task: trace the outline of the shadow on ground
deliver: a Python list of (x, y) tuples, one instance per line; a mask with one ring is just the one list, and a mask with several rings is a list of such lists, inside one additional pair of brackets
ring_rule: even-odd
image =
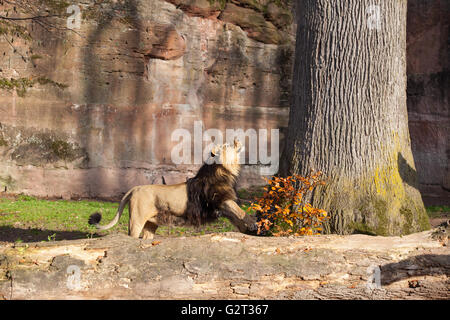
[(18, 228), (6, 226), (0, 226), (0, 242), (14, 242), (18, 241), (29, 242), (54, 241), (66, 240), (85, 239), (93, 237), (97, 237), (100, 235), (85, 232), (75, 231), (61, 231), (41, 229), (28, 229)]

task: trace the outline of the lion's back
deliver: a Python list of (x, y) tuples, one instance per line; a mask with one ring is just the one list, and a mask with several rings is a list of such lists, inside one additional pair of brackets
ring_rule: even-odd
[(139, 202), (147, 207), (155, 207), (159, 211), (166, 211), (176, 215), (183, 215), (186, 209), (188, 198), (187, 199), (186, 183), (179, 183), (181, 184), (167, 185), (146, 185), (135, 187), (131, 201)]

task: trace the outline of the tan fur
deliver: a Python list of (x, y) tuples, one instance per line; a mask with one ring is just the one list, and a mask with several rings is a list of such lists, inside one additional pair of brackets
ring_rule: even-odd
[(158, 213), (169, 213), (176, 216), (183, 216), (187, 205), (187, 200), (186, 183), (173, 185), (148, 185), (135, 187), (133, 194), (130, 200), (130, 208), (129, 235), (133, 237), (138, 238), (142, 230), (144, 230), (143, 239), (153, 238), (154, 234), (158, 225)]
[[(143, 231), (143, 239), (152, 239), (161, 220), (162, 216), (167, 214), (179, 217), (185, 216), (188, 205), (188, 199), (187, 182), (173, 185), (149, 185), (137, 186), (131, 189), (123, 198), (120, 204), (119, 209), (113, 221), (105, 226), (99, 226), (98, 223), (91, 223), (96, 225), (98, 229), (103, 230), (109, 229), (118, 222), (123, 209), (128, 201), (130, 202), (129, 212), (130, 216), (129, 225), (129, 235), (137, 239)], [(239, 154), (241, 147), (240, 142), (236, 141), (233, 146), (227, 144), (216, 147), (212, 150), (212, 155), (219, 157), (219, 162), (223, 166), (216, 166), (215, 174), (219, 177), (227, 177), (230, 181), (234, 182), (235, 177), (239, 174)], [(249, 219), (245, 212), (232, 200), (226, 199), (217, 207), (222, 211), (223, 215), (230, 219), (232, 223), (238, 227), (241, 232), (252, 230), (254, 221)]]

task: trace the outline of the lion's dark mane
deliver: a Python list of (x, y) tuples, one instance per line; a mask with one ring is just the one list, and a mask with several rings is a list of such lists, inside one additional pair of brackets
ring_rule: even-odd
[(186, 212), (186, 221), (191, 224), (198, 225), (214, 221), (218, 217), (216, 213), (222, 203), (227, 200), (236, 200), (235, 183), (236, 176), (235, 176), (221, 164), (203, 164), (196, 176), (187, 180), (187, 186), (188, 202)]

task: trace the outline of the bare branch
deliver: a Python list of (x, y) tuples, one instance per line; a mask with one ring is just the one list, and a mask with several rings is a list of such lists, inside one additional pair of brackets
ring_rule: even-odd
[(44, 18), (59, 17), (63, 17), (60, 15), (46, 15), (44, 16), (23, 17), (12, 17), (0, 16), (0, 19), (9, 20), (19, 21), (22, 20), (36, 20)]

